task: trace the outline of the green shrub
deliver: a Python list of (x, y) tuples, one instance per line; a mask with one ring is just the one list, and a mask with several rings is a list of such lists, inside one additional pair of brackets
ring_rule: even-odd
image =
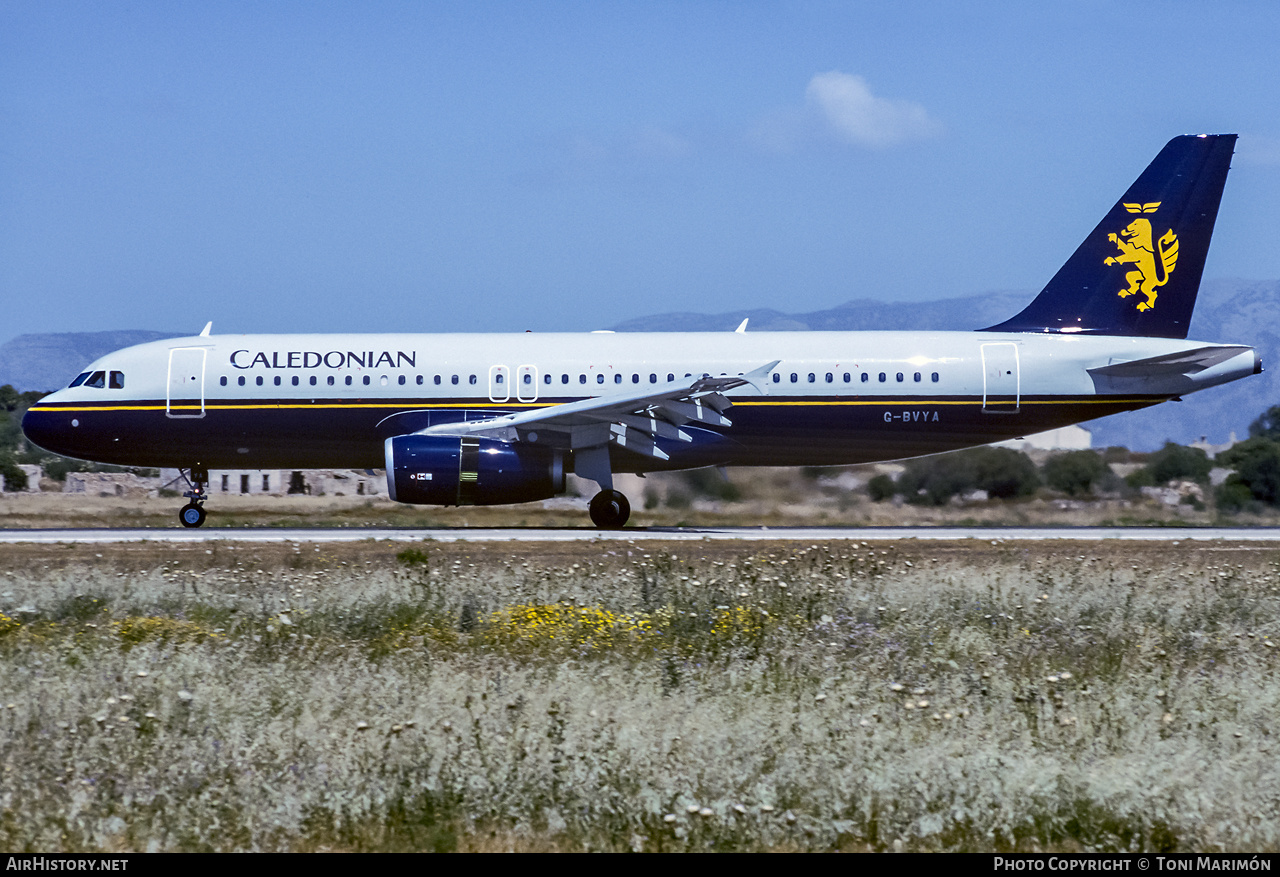
[(1032, 494), (1041, 485), (1035, 464), (1023, 453), (1006, 448), (982, 447), (948, 454), (921, 458), (910, 461), (898, 482), (898, 488), (910, 502), (920, 504), (943, 505), (953, 496), (974, 490), (985, 490), (991, 498), (1008, 499)]
[(1175, 480), (1186, 480), (1200, 482), (1206, 481), (1213, 464), (1202, 449), (1183, 446), (1168, 441), (1163, 449), (1151, 455), (1147, 464), (1155, 484), (1165, 484)]
[(28, 476), (11, 458), (0, 458), (0, 473), (4, 478), (4, 489), (8, 492), (17, 492), (26, 490), (28, 483)]
[(873, 477), (868, 483), (867, 487), (868, 493), (871, 499), (876, 502), (881, 502), (892, 497), (896, 491), (896, 487), (893, 480), (889, 475), (881, 474)]
[(1101, 481), (1109, 470), (1101, 456), (1089, 449), (1058, 454), (1048, 459), (1043, 468), (1044, 477), (1047, 484), (1054, 489), (1075, 496), (1085, 495), (1092, 492), (1095, 484)]
[(1233, 447), (1219, 456), (1218, 460), (1222, 465), (1236, 469), (1236, 473), (1228, 478), (1227, 484), (1241, 485), (1249, 491), (1253, 499), (1271, 506), (1280, 505), (1280, 444), (1265, 437), (1255, 437)]

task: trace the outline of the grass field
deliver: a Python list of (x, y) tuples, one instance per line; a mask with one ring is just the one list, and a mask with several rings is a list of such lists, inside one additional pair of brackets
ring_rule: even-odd
[(8, 850), (1225, 850), (1280, 850), (1280, 626), (1280, 551), (1238, 544), (998, 543), (975, 543), (689, 544), (405, 545), (6, 546), (0, 555), (0, 842)]

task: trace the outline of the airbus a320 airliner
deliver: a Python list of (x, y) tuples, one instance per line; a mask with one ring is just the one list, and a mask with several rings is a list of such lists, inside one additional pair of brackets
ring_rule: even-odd
[(30, 407), (22, 426), (30, 441), (57, 454), (114, 465), (181, 468), (190, 483), (179, 519), (185, 527), (201, 526), (210, 468), (385, 468), (390, 497), (403, 503), (445, 505), (518, 503), (550, 498), (563, 490), (567, 471), (596, 482), (600, 489), (588, 508), (597, 527), (620, 528), (630, 516), (628, 499), (613, 488), (613, 474), (723, 466), (825, 466), (908, 458), (1003, 440), (1155, 404), (1262, 371), (1253, 348), (1185, 340), (1235, 142), (1235, 135), (1198, 135), (1171, 140), (1027, 308), (1003, 323), (973, 332), (738, 332), (661, 334), (267, 335), (199, 336), (136, 345), (98, 359), (70, 384)]

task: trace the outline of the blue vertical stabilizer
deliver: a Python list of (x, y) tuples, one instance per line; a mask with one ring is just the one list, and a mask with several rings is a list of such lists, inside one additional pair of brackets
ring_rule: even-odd
[(1170, 141), (1028, 307), (1011, 319), (982, 331), (999, 332), (1073, 333), (1178, 338), (1186, 337), (1237, 135), (1186, 135)]

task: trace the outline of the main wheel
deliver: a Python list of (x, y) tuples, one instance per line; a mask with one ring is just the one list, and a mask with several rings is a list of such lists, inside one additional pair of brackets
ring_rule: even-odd
[(598, 527), (612, 529), (622, 528), (628, 520), (630, 512), (630, 505), (624, 494), (615, 490), (602, 490), (591, 501), (589, 505), (589, 513), (594, 524)]
[(203, 507), (193, 502), (183, 507), (179, 513), (179, 520), (184, 527), (191, 528), (198, 528), (206, 521), (206, 513)]

